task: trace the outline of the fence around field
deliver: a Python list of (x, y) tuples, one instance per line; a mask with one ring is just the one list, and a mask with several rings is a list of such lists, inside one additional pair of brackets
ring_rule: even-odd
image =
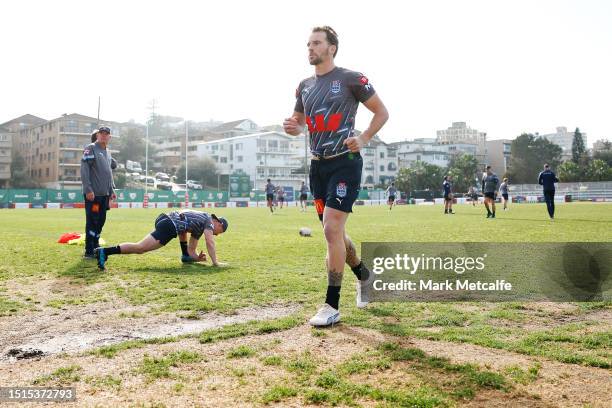
[[(184, 191), (175, 192), (160, 190), (148, 191), (146, 196), (144, 190), (133, 189), (117, 190), (117, 199), (113, 203), (113, 207), (122, 208), (135, 208), (152, 207), (163, 208), (182, 207), (201, 208), (224, 207), (263, 207), (267, 205), (265, 192), (256, 190), (251, 192), (248, 197), (239, 199), (230, 199), (227, 191), (205, 190), (189, 190), (187, 200)], [(0, 189), (0, 208), (82, 208), (84, 204), (84, 197), (80, 190), (24, 189)], [(570, 201), (607, 201), (612, 202), (612, 182), (590, 182), (588, 183), (559, 183), (557, 187), (556, 202)], [(519, 203), (542, 202), (543, 198), (542, 187), (536, 184), (509, 185), (512, 200)], [(355, 205), (375, 205), (386, 204), (387, 198), (385, 190), (361, 190)], [(423, 199), (409, 200), (397, 200), (396, 204), (438, 204), (443, 202), (442, 198), (437, 198), (432, 201)], [(299, 191), (285, 198), (288, 206), (299, 206)], [(470, 202), (469, 198), (459, 197), (454, 200), (458, 204)], [(309, 192), (308, 200), (312, 206), (312, 197)], [(396, 196), (401, 197), (400, 191)]]

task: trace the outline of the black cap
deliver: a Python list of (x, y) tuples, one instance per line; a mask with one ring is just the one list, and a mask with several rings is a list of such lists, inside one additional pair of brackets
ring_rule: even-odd
[(104, 132), (110, 134), (111, 134), (111, 129), (109, 127), (105, 126), (101, 126), (97, 131), (98, 132)]
[(221, 224), (223, 228), (223, 232), (225, 232), (227, 230), (228, 226), (228, 222), (225, 218), (221, 217), (220, 218), (218, 217), (214, 214), (212, 214), (211, 217), (216, 220)]

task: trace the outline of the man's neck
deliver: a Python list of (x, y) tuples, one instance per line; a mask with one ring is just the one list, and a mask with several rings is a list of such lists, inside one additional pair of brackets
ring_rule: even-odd
[(319, 64), (315, 65), (315, 72), (316, 76), (321, 76), (326, 74), (332, 71), (336, 67), (333, 61), (334, 60), (328, 60), (330, 61), (323, 62)]

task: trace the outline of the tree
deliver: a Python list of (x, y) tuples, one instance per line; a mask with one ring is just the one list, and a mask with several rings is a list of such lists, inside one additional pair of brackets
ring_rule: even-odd
[(470, 186), (473, 186), (478, 170), (478, 161), (473, 155), (465, 154), (459, 154), (452, 157), (449, 163), (448, 172), (453, 178), (454, 191), (467, 192)]
[(577, 164), (580, 165), (584, 155), (585, 155), (586, 150), (583, 138), (578, 127), (575, 129), (572, 145), (572, 161)]
[(532, 134), (522, 134), (512, 142), (510, 163), (509, 167), (508, 176), (513, 183), (536, 183), (537, 174), (542, 170), (543, 163), (548, 163), (554, 169), (558, 167), (561, 162), (561, 157), (562, 151), (561, 147), (551, 142), (544, 138), (538, 138)]
[(587, 176), (589, 181), (612, 181), (612, 169), (604, 160), (596, 159), (592, 160), (587, 169)]
[(115, 187), (118, 189), (125, 189), (127, 180), (125, 172), (121, 171), (122, 172), (113, 172), (113, 176)]
[[(203, 187), (211, 187), (216, 188), (218, 181), (218, 171), (215, 162), (209, 158), (205, 158), (203, 159), (194, 159), (189, 161), (188, 166), (188, 177), (190, 180), (194, 180), (202, 184)], [(185, 163), (183, 163), (177, 171), (176, 175), (178, 183), (185, 183)]]
[(438, 166), (419, 161), (409, 168), (401, 168), (395, 181), (397, 188), (408, 193), (414, 190), (425, 190), (427, 189), (436, 191), (441, 189), (442, 179), (445, 172), (443, 168)]
[(578, 164), (572, 161), (567, 161), (563, 163), (558, 167), (558, 175), (559, 179), (563, 182), (574, 182), (581, 181), (581, 170)]
[(13, 188), (38, 188), (39, 184), (33, 180), (30, 176), (28, 168), (25, 160), (17, 150), (18, 149), (14, 148), (12, 150), (11, 175), (10, 186)]
[[(123, 135), (119, 141), (117, 148), (120, 152), (116, 154), (116, 158), (119, 162), (124, 163), (128, 160), (140, 162), (144, 167), (145, 149), (146, 151), (145, 139), (142, 130), (137, 128), (130, 128), (125, 135)], [(151, 158), (155, 150), (151, 144), (149, 144), (149, 157)]]

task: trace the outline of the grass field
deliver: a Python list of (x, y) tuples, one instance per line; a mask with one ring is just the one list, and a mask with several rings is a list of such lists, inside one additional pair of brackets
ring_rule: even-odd
[[(203, 406), (276, 404), (294, 406), (309, 404), (360, 406), (489, 406), (606, 406), (612, 393), (612, 303), (399, 303), (372, 304), (362, 311), (354, 307), (354, 277), (347, 267), (341, 300), (342, 324), (327, 330), (311, 330), (305, 323), (323, 301), (326, 279), (322, 230), (312, 207), (307, 214), (290, 207), (270, 215), (266, 209), (220, 209), (216, 212), (230, 220), (228, 232), (217, 238), (218, 257), (230, 265), (224, 268), (181, 264), (177, 240), (158, 251), (140, 256), (111, 257), (106, 272), (99, 272), (93, 262), (79, 258), (84, 248), (54, 243), (62, 232), (83, 231), (84, 210), (0, 210), (0, 229), (4, 238), (0, 253), (0, 385), (75, 385), (79, 399), (75, 406)], [(354, 241), (463, 242), (612, 242), (612, 204), (573, 203), (557, 205), (557, 219), (549, 221), (543, 204), (514, 205), (495, 219), (486, 219), (482, 206), (456, 205), (456, 215), (443, 216), (441, 206), (397, 206), (390, 213), (386, 207), (356, 207), (346, 227)], [(103, 237), (109, 244), (138, 240), (151, 231), (155, 217), (161, 210), (113, 210), (109, 213)], [(9, 349), (35, 348), (42, 343), (44, 355), (16, 361), (5, 356)], [(313, 229), (313, 238), (299, 237), (298, 229), (304, 225)]]

